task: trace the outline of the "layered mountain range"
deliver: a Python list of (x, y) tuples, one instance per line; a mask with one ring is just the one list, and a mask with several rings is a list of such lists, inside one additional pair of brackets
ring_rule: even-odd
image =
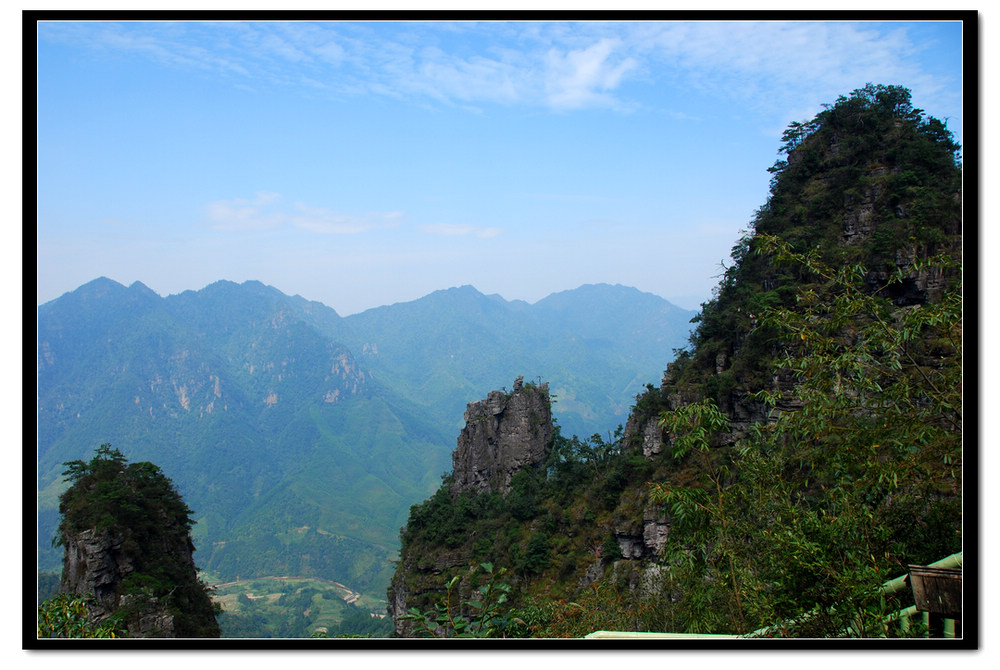
[(622, 286), (590, 285), (555, 294), (534, 304), (485, 295), (470, 286), (439, 291), (423, 298), (342, 318), (331, 308), (253, 281), (239, 284), (222, 280), (200, 290), (162, 297), (138, 281), (128, 287), (102, 277), (38, 308), (38, 414), (39, 568), (57, 570), (62, 555), (50, 546), (58, 520), (57, 496), (64, 489), (63, 462), (87, 457), (98, 444), (110, 443), (130, 459), (154, 461), (172, 479), (194, 512), (195, 559), (199, 567), (221, 581), (271, 575), (319, 576), (340, 581), (361, 592), (383, 595), (409, 508), (433, 493), (449, 465), (466, 403), (522, 374), (532, 381), (550, 383), (555, 416), (564, 434), (590, 435), (623, 423), (635, 398), (648, 383), (658, 381), (673, 351), (686, 343), (693, 314), (651, 294)]

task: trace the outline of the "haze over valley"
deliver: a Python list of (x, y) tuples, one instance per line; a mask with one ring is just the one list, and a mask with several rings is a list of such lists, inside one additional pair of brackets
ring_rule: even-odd
[(552, 295), (533, 304), (484, 295), (469, 285), (438, 291), (413, 302), (381, 307), (342, 319), (333, 308), (254, 282), (216, 282), (200, 290), (162, 297), (140, 282), (127, 287), (102, 277), (38, 308), (40, 567), (58, 569), (62, 553), (49, 545), (57, 518), (56, 497), (64, 487), (62, 462), (86, 458), (98, 445), (110, 442), (131, 460), (149, 460), (163, 467), (195, 511), (196, 564), (221, 581), (272, 576), (322, 576), (378, 599), (383, 598), (398, 537), (410, 508), (432, 493), (449, 464), (465, 406), (488, 389), (511, 386), (516, 376), (551, 384), (556, 419), (567, 436), (607, 432), (624, 422), (637, 394), (658, 381), (673, 350), (685, 346), (694, 314), (653, 295), (624, 286), (590, 285)]

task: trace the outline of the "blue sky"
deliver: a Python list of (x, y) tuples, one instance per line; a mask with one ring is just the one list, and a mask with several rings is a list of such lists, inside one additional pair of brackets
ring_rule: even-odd
[(868, 82), (903, 85), (912, 91), (914, 105), (943, 120), (962, 142), (961, 25), (953, 23), (777, 22), (456, 23), (451, 22), (321, 23), (41, 23), (38, 29), (38, 304), (102, 275), (126, 284), (139, 280), (164, 296), (220, 280), (257, 280), (330, 306), (345, 315), (463, 284), (529, 302), (585, 283), (608, 282), (635, 286), (693, 310), (710, 297), (722, 262), (767, 196), (769, 173), (788, 122), (808, 120), (827, 104)]

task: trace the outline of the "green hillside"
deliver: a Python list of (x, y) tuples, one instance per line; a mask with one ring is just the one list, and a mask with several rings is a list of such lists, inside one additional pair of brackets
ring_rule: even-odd
[[(281, 293), (258, 284), (240, 286), (222, 281), (203, 290), (161, 299), (140, 284), (127, 288), (105, 280), (97, 280), (39, 309), (39, 432), (40, 568), (55, 569), (61, 557), (48, 543), (56, 518), (53, 502), (63, 487), (61, 462), (82, 457), (96, 439), (118, 445), (128, 457), (155, 460), (169, 473), (193, 508), (198, 565), (225, 578), (291, 574), (332, 576), (351, 581), (354, 588), (378, 591), (397, 544), (396, 534), (409, 504), (430, 492), (448, 461), (448, 437), (387, 390), (376, 388), (348, 350), (296, 318)], [(316, 529), (308, 547), (294, 546), (285, 537), (291, 529), (305, 526)]]
[[(450, 456), (465, 407), (484, 387), (511, 383), (518, 374), (559, 377), (565, 411), (560, 419), (589, 429), (623, 420), (629, 402), (649, 379), (659, 378), (665, 352), (682, 344), (692, 315), (654, 296), (622, 287), (586, 287), (559, 295), (554, 306), (534, 306), (483, 295), (471, 287), (441, 291), (418, 301), (381, 308), (343, 320), (333, 309), (255, 282), (217, 282), (202, 289), (162, 298), (140, 283), (125, 287), (103, 277), (38, 308), (38, 411), (39, 565), (41, 570), (57, 570), (61, 556), (48, 542), (58, 522), (57, 497), (63, 489), (62, 462), (83, 457), (97, 444), (111, 443), (129, 458), (159, 463), (193, 508), (197, 566), (223, 581), (278, 576), (332, 578), (366, 595), (382, 599), (409, 507), (430, 496), (451, 464)], [(605, 314), (618, 310), (625, 328), (609, 333), (598, 319), (574, 311)], [(677, 334), (672, 338), (635, 336), (662, 329)]]
[(659, 381), (666, 361), (687, 341), (694, 312), (683, 310), (654, 295), (630, 287), (603, 285), (587, 285), (552, 295), (532, 305), (481, 294), (471, 285), (439, 291), (419, 300), (370, 310), (343, 320), (350, 329), (343, 339), (377, 378), (400, 389), (412, 403), (425, 406), (436, 419), (457, 433), (466, 403), (488, 389), (508, 385), (517, 375), (550, 381), (557, 402), (553, 411), (565, 434), (591, 435), (623, 422), (634, 399), (647, 383)]
[[(577, 637), (600, 630), (816, 638), (930, 635), (921, 623), (906, 629), (890, 618), (915, 602), (909, 588), (890, 595), (879, 590), (885, 581), (963, 550), (966, 534), (963, 472), (968, 446), (963, 445), (962, 170), (955, 143), (941, 122), (913, 107), (906, 88), (869, 85), (839, 99), (810, 122), (790, 125), (767, 199), (734, 249), (734, 262), (701, 312), (688, 346), (669, 366), (663, 383), (640, 394), (622, 435), (581, 441), (558, 435), (544, 472), (523, 470), (507, 495), (441, 489), (411, 512), (390, 597), (400, 632), (450, 634), (469, 629), (510, 637)], [(482, 617), (484, 606), (469, 595), (495, 586), (498, 570), (509, 587), (504, 605)], [(435, 609), (443, 606), (453, 618), (436, 620)]]

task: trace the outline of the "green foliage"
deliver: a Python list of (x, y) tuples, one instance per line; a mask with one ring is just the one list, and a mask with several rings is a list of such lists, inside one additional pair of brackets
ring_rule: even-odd
[(350, 639), (357, 639), (386, 638), (391, 637), (393, 628), (391, 619), (374, 617), (363, 612), (356, 611), (348, 614), (343, 623), (332, 632), (319, 628), (312, 632), (308, 637), (327, 639), (333, 638)]
[[(790, 374), (795, 383), (778, 391), (762, 390), (755, 396), (773, 409), (772, 421), (760, 424), (733, 449), (717, 450), (711, 447), (729, 422), (708, 399), (663, 416), (672, 439), (674, 457), (700, 456), (699, 479), (686, 487), (653, 485), (652, 500), (669, 504), (675, 523), (671, 538), (672, 586), (682, 597), (673, 612), (675, 623), (692, 632), (749, 632), (776, 621), (783, 621), (781, 634), (799, 636), (884, 635), (883, 619), (906, 605), (880, 594), (879, 585), (911, 564), (927, 563), (961, 550), (962, 364), (962, 322), (960, 268), (945, 256), (915, 263), (906, 272), (931, 272), (951, 280), (940, 301), (901, 309), (886, 297), (892, 283), (872, 291), (864, 266), (830, 268), (813, 253), (797, 254), (778, 238), (761, 236), (761, 246), (780, 263), (799, 263), (822, 282), (801, 290), (796, 307), (770, 309), (760, 316), (780, 335), (777, 374)], [(890, 281), (902, 282), (908, 274), (900, 269)]]
[(539, 511), (538, 503), (541, 480), (539, 473), (532, 468), (525, 468), (516, 473), (512, 478), (510, 484), (510, 489), (505, 497), (505, 505), (513, 517), (520, 522), (536, 517)]
[(662, 599), (657, 597), (638, 597), (625, 586), (609, 581), (601, 581), (583, 589), (571, 599), (530, 597), (522, 604), (510, 610), (508, 617), (511, 624), (508, 630), (509, 637), (556, 638), (579, 638), (599, 630), (627, 630), (648, 631), (663, 630)]
[(372, 615), (372, 613), (351, 606), (338, 626), (329, 632), (329, 637), (340, 638), (387, 638), (391, 636), (393, 631), (393, 625), (392, 620), (383, 614), (381, 617)]
[(223, 638), (298, 638), (323, 637), (390, 637), (392, 633), (392, 620), (382, 614), (385, 610), (385, 602), (371, 600), (368, 596), (347, 593), (339, 583), (317, 578), (301, 578), (273, 577), (246, 580), (218, 585), (214, 590), (214, 597), (223, 609), (219, 622)]
[[(940, 121), (927, 117), (910, 103), (910, 92), (902, 87), (870, 84), (839, 99), (807, 123), (792, 123), (783, 138), (782, 152), (788, 155), (771, 169), (773, 176), (768, 202), (757, 211), (749, 230), (732, 249), (733, 264), (726, 267), (712, 300), (702, 305), (687, 355), (676, 360), (677, 387), (703, 393), (727, 411), (735, 394), (767, 387), (774, 360), (774, 324), (760, 319), (766, 309), (795, 307), (799, 290), (817, 280), (806, 264), (778, 264), (759, 248), (765, 236), (779, 237), (794, 253), (809, 253), (829, 267), (864, 265), (882, 277), (913, 259), (954, 252), (962, 237), (961, 172), (957, 158), (959, 147)], [(902, 283), (892, 287), (894, 299), (910, 305), (923, 300)], [(856, 229), (848, 241), (846, 224), (852, 220)]]
[[(642, 435), (627, 444), (619, 437), (565, 438), (557, 432), (543, 480), (523, 489), (493, 516), (467, 520), (453, 530), (475, 541), (476, 553), (510, 567), (518, 579), (510, 635), (581, 635), (600, 629), (809, 636), (885, 636), (884, 618), (911, 603), (879, 591), (884, 580), (904, 573), (907, 563), (930, 563), (961, 549), (962, 385), (961, 200), (959, 149), (943, 125), (912, 106), (906, 88), (869, 85), (837, 100), (810, 122), (792, 124), (782, 139), (785, 157), (772, 168), (771, 194), (735, 247), (711, 301), (704, 304), (686, 350), (676, 350), (661, 390), (650, 386), (636, 397), (633, 421), (660, 416), (669, 452), (649, 460), (640, 454)], [(620, 553), (611, 530), (642, 517), (652, 502), (665, 508), (669, 524), (659, 593), (636, 590), (619, 562), (589, 589), (580, 590), (580, 566), (603, 568)], [(433, 555), (434, 547), (420, 541), (420, 531), (403, 544), (403, 554)], [(543, 556), (548, 548), (548, 561), (529, 571), (529, 556)]]
[(621, 547), (613, 533), (609, 533), (601, 545), (600, 552), (601, 557), (612, 559), (618, 559), (621, 555)]
[(548, 565), (550, 561), (550, 554), (549, 537), (547, 533), (543, 532), (536, 532), (531, 535), (529, 539), (524, 552), (520, 557), (515, 567), (519, 573), (537, 574), (543, 571)]
[[(537, 582), (536, 599), (544, 592), (551, 597), (564, 597), (592, 563), (620, 558), (620, 547), (603, 524), (618, 509), (624, 514), (634, 514), (645, 502), (638, 497), (624, 495), (629, 488), (639, 486), (652, 473), (651, 466), (635, 445), (626, 446), (621, 426), (606, 439), (596, 435), (584, 440), (563, 437), (557, 426), (546, 468), (524, 468), (513, 476), (508, 493), (452, 494), (448, 475), (437, 492), (421, 505), (413, 506), (408, 524), (402, 529), (401, 563), (420, 566), (417, 572), (407, 574), (409, 590), (420, 594), (410, 604), (425, 613), (442, 602), (433, 600), (459, 575), (450, 574), (430, 575), (423, 572), (443, 550), (470, 559), (486, 559), (508, 571), (517, 586)], [(527, 635), (527, 628), (512, 622), (503, 634), (512, 636)], [(520, 590), (510, 605), (519, 607), (528, 594)], [(602, 545), (610, 540), (615, 551), (602, 551)]]
[[(804, 292), (798, 311), (776, 310), (767, 316), (784, 332), (785, 354), (780, 365), (797, 379), (794, 390), (783, 395), (760, 393), (772, 406), (794, 399), (803, 409), (781, 414), (776, 422), (761, 427), (756, 441), (744, 448), (745, 480), (759, 518), (781, 518), (786, 533), (765, 532), (775, 550), (791, 559), (765, 570), (779, 616), (801, 615), (812, 607), (821, 607), (824, 615), (811, 617), (804, 633), (839, 631), (861, 613), (884, 607), (876, 588), (885, 579), (905, 571), (906, 565), (929, 562), (961, 550), (962, 384), (962, 312), (960, 268), (947, 258), (935, 258), (913, 264), (911, 272), (932, 271), (951, 280), (941, 300), (901, 309), (884, 296), (892, 284), (871, 291), (863, 267), (829, 268), (808, 255), (794, 254), (779, 240), (766, 240), (781, 259), (803, 264), (826, 282), (821, 293)], [(902, 282), (906, 275), (900, 269), (891, 281)], [(764, 494), (776, 489), (785, 495)]]
[(453, 497), (450, 491), (452, 476), (450, 472), (442, 477), (442, 484), (432, 497), (421, 504), (412, 506), (407, 524), (401, 531), (401, 541), (405, 544), (413, 542), (418, 539), (431, 545), (443, 545), (449, 547), (455, 547), (465, 542), (465, 532), (468, 525), (478, 519), (495, 518), (503, 503), (502, 495), (489, 493), (477, 495), (465, 494)]
[(613, 435), (609, 435), (609, 439), (605, 441), (599, 433), (595, 433), (588, 440), (581, 440), (574, 435), (570, 440), (570, 448), (572, 452), (572, 458), (584, 464), (593, 472), (597, 472), (608, 466), (617, 456), (621, 455), (623, 446), (621, 440), (623, 429), (619, 423)]
[(746, 545), (739, 519), (738, 487), (734, 483), (730, 451), (713, 448), (730, 421), (709, 398), (663, 414), (661, 421), (671, 442), (673, 459), (694, 456), (698, 474), (696, 480), (685, 485), (652, 484), (649, 497), (655, 502), (668, 505), (674, 521), (668, 551), (671, 585), (683, 594), (672, 615), (689, 632), (703, 633), (726, 632), (746, 632), (748, 614), (744, 594), (748, 580), (747, 570), (742, 563)]
[[(434, 604), (434, 609), (422, 612), (417, 608), (411, 608), (400, 620), (412, 622), (417, 633), (426, 637), (443, 637), (478, 638), (505, 637), (508, 620), (501, 609), (506, 602), (511, 588), (509, 584), (498, 580), (507, 572), (505, 568), (495, 569), (491, 562), (472, 566), (471, 574), (481, 570), (487, 577), (487, 583), (479, 586), (472, 597), (460, 605), (454, 591), (461, 578), (458, 574), (448, 582), (444, 596)], [(460, 614), (464, 610), (466, 615)]]
[(120, 616), (109, 618), (97, 624), (90, 617), (86, 597), (79, 594), (59, 594), (43, 602), (38, 606), (37, 633), (38, 638), (114, 638), (128, 636)]
[(569, 438), (563, 437), (560, 429), (557, 425), (548, 463), (545, 487), (558, 502), (563, 503), (570, 500), (573, 494), (583, 488), (589, 488), (594, 491), (593, 495), (603, 498), (598, 504), (605, 507), (613, 507), (623, 486), (637, 464), (641, 470), (641, 464), (625, 462), (626, 448), (623, 438), (623, 429), (620, 424), (606, 440), (596, 433), (583, 441), (575, 435)]
[(153, 601), (165, 604), (173, 616), (178, 635), (194, 637), (218, 636), (218, 627), (206, 587), (197, 578), (193, 565), (189, 563), (185, 554), (190, 548), (191, 512), (171, 482), (156, 465), (148, 462), (128, 463), (121, 452), (106, 443), (100, 446), (91, 461), (67, 461), (64, 474), (72, 485), (60, 496), (59, 544), (66, 545), (70, 537), (85, 531), (96, 531), (120, 539), (121, 550), (134, 569), (120, 585), (118, 596), (125, 596), (121, 617), (130, 621), (140, 615), (143, 607)]
[[(775, 175), (770, 199), (755, 221), (757, 232), (779, 235), (799, 253), (819, 245), (828, 261), (871, 257), (888, 260), (896, 249), (914, 242), (930, 246), (947, 238), (940, 235), (960, 233), (955, 226), (958, 204), (953, 196), (961, 190), (957, 158), (959, 147), (940, 121), (927, 117), (910, 103), (910, 91), (901, 87), (869, 84), (825, 109), (807, 124), (792, 124), (785, 136), (792, 139), (781, 148), (789, 157), (771, 169)], [(870, 225), (895, 238), (889, 249), (868, 244), (852, 250), (838, 244), (836, 227), (809, 224), (836, 218), (843, 209), (868, 198), (873, 207)]]

